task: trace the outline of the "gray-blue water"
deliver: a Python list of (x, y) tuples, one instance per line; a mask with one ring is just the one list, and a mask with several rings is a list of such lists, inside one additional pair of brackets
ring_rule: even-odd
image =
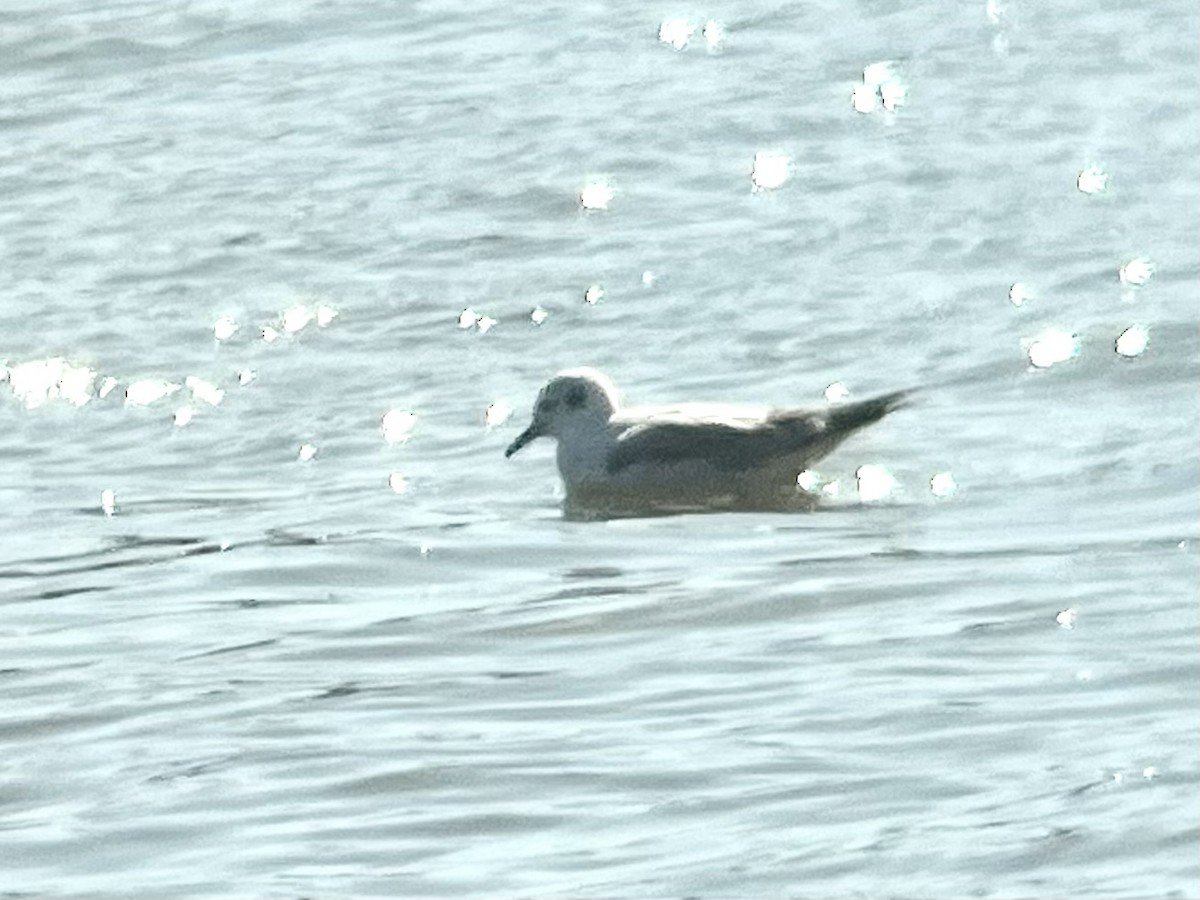
[[(637, 3), (65, 2), (0, 7), (0, 639), (0, 893), (6, 896), (245, 897), (1194, 897), (1200, 894), (1200, 664), (1197, 615), (1200, 148), (1200, 8), (1195, 3), (717, 4), (670, 8)], [(539, 388), (558, 368), (588, 364), (608, 372), (634, 403), (698, 400), (817, 404), (834, 381), (858, 395), (918, 385), (921, 400), (850, 441), (818, 469), (841, 489), (817, 511), (583, 521), (564, 518), (550, 443), (503, 459)], [(867, 462), (890, 471), (897, 485), (883, 500), (861, 501), (854, 472)], [(157, 401), (130, 404), (149, 380), (181, 387)], [(399, 410), (408, 433), (387, 441), (380, 420)]]

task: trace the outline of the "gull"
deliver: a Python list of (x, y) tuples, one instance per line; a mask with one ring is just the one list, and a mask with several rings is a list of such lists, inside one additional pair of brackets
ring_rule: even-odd
[(773, 509), (812, 506), (812, 499), (797, 487), (797, 474), (833, 450), (855, 431), (875, 422), (904, 404), (910, 392), (896, 391), (860, 401), (809, 409), (693, 403), (674, 406), (623, 407), (613, 381), (593, 368), (575, 368), (558, 373), (538, 393), (530, 425), (509, 444), (504, 456), (510, 457), (539, 436), (557, 439), (557, 466), (565, 486), (568, 509), (634, 514), (711, 509)]

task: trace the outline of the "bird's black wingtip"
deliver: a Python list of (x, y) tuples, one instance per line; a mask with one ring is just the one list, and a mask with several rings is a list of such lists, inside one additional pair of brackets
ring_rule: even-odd
[(837, 429), (848, 432), (869, 425), (898, 410), (912, 405), (914, 396), (918, 390), (914, 388), (906, 388), (858, 401), (853, 401), (833, 406), (829, 414), (831, 422)]
[(883, 405), (885, 414), (903, 408), (913, 405), (915, 396), (919, 393), (920, 388), (906, 388), (881, 395), (874, 399)]

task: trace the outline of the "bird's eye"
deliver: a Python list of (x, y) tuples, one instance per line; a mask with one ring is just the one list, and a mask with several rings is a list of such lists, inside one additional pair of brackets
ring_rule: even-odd
[(565, 402), (568, 408), (577, 409), (583, 406), (586, 402), (587, 397), (585, 388), (581, 385), (575, 385), (570, 388), (565, 397)]

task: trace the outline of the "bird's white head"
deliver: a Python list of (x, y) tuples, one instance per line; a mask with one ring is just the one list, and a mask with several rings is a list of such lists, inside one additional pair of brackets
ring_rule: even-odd
[(602, 427), (608, 422), (620, 405), (618, 393), (612, 381), (601, 372), (590, 368), (578, 368), (560, 372), (543, 387), (536, 400), (531, 424), (512, 443), (505, 452), (506, 458), (511, 456), (535, 438), (545, 436), (558, 438), (567, 430)]

